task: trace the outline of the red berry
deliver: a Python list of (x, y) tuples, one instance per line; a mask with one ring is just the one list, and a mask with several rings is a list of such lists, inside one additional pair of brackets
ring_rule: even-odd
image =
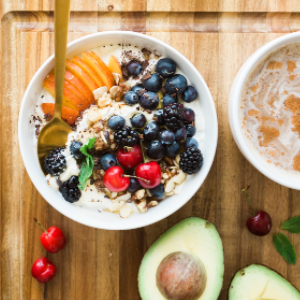
[(130, 179), (127, 177), (122, 177), (123, 173), (124, 172), (122, 168), (118, 166), (113, 166), (108, 169), (105, 173), (104, 177), (103, 178), (103, 182), (107, 189), (111, 191), (112, 192), (119, 192), (123, 191), (127, 189), (130, 183)]
[(48, 232), (43, 232), (40, 238), (42, 244), (46, 250), (52, 253), (55, 253), (64, 248), (66, 243), (66, 238), (62, 230), (57, 227), (52, 226), (46, 231)]
[(262, 236), (266, 235), (271, 231), (272, 223), (271, 218), (268, 213), (267, 213), (263, 211), (259, 211), (255, 216), (248, 219), (246, 223), (248, 229), (251, 233), (255, 235)]
[(136, 144), (132, 147), (124, 147), (120, 149), (117, 153), (117, 159), (120, 164), (126, 168), (131, 169), (135, 168), (138, 164), (142, 162), (143, 158), (142, 151), (140, 146)]
[(40, 238), (41, 242), (44, 247), (48, 252), (55, 253), (64, 248), (66, 243), (66, 238), (63, 232), (60, 228), (52, 226), (47, 230), (45, 229), (39, 221), (34, 218), (34, 219), (38, 224), (44, 231), (41, 236)]
[(42, 258), (38, 259), (34, 262), (31, 270), (32, 276), (36, 279), (41, 283), (46, 283), (52, 279), (55, 276), (56, 272), (56, 268), (54, 264), (49, 261), (49, 259), (45, 258)]
[(161, 181), (161, 171), (160, 167), (158, 163), (154, 161), (152, 161), (147, 163), (143, 163), (137, 166), (135, 173), (136, 176), (147, 180), (151, 182), (149, 183), (148, 183), (140, 179), (138, 179), (139, 183), (145, 188), (153, 188), (159, 185)]
[(253, 217), (247, 219), (246, 224), (247, 227), (250, 232), (255, 235), (262, 236), (266, 235), (271, 231), (272, 223), (270, 215), (264, 211), (259, 211), (256, 215), (255, 213), (251, 203), (250, 198), (248, 192), (249, 186), (248, 189), (244, 189), (241, 191), (245, 192), (247, 200), (251, 209), (252, 209), (252, 213)]

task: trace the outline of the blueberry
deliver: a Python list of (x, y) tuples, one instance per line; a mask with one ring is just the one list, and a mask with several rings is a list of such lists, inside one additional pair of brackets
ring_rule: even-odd
[(165, 145), (169, 145), (173, 144), (175, 140), (175, 136), (173, 132), (169, 130), (162, 130), (164, 131), (160, 132), (159, 136), (159, 140), (161, 143), (161, 144)]
[(187, 137), (187, 131), (185, 127), (183, 127), (179, 129), (175, 132), (175, 140), (179, 143), (184, 143), (186, 141)]
[(165, 150), (165, 154), (166, 156), (171, 158), (175, 158), (177, 154), (178, 154), (180, 149), (180, 145), (175, 141), (172, 145), (166, 147)]
[(188, 138), (185, 143), (184, 145), (185, 149), (187, 149), (191, 147), (199, 148), (198, 147), (198, 143), (196, 139), (192, 138)]
[(169, 94), (165, 94), (162, 100), (163, 104), (163, 108), (164, 107), (169, 104), (176, 103), (178, 102), (177, 94), (173, 94), (172, 96)]
[(165, 78), (168, 78), (174, 75), (176, 71), (176, 63), (172, 59), (164, 58), (158, 61), (156, 65), (156, 72)]
[(143, 108), (153, 110), (159, 105), (159, 98), (157, 94), (153, 92), (149, 91), (151, 92), (145, 92), (140, 98), (140, 104)]
[(154, 140), (158, 136), (160, 128), (156, 121), (151, 121), (145, 126), (144, 131), (144, 138), (147, 140)]
[(71, 154), (76, 158), (74, 159), (81, 159), (85, 158), (85, 156), (80, 150), (81, 146), (82, 148), (83, 143), (79, 141), (76, 141), (72, 142), (72, 143), (70, 147)]
[(138, 190), (142, 188), (142, 186), (141, 186), (136, 178), (130, 178), (130, 183), (127, 189), (129, 191), (127, 192), (134, 193)]
[(198, 93), (194, 87), (190, 86), (188, 86), (186, 90), (182, 93), (182, 98), (185, 102), (189, 103), (194, 101), (197, 98), (198, 94)]
[(147, 91), (156, 92), (160, 91), (160, 90), (162, 87), (162, 80), (160, 76), (158, 74), (154, 73), (155, 74), (152, 74), (150, 78), (144, 80), (144, 86)]
[(196, 131), (196, 128), (190, 124), (188, 124), (187, 126), (186, 124), (187, 136), (187, 137), (191, 137), (195, 135)]
[(149, 189), (149, 190), (151, 194), (153, 198), (154, 197), (158, 199), (162, 199), (164, 197), (165, 193), (164, 186), (163, 184), (159, 184), (159, 185), (151, 189)]
[(192, 123), (194, 121), (195, 117), (195, 112), (190, 108), (186, 108), (185, 110), (184, 108), (185, 118), (185, 123)]
[(130, 75), (135, 76), (139, 76), (137, 75), (141, 74), (142, 70), (142, 64), (139, 62), (135, 60), (131, 60), (127, 66), (128, 71)]
[(156, 160), (162, 159), (165, 153), (165, 149), (163, 145), (157, 140), (155, 140), (148, 143), (147, 144), (147, 150), (146, 152), (149, 158)]
[(124, 100), (126, 104), (131, 105), (137, 104), (139, 99), (138, 95), (134, 92), (132, 91), (130, 91), (126, 93), (124, 97)]
[(158, 124), (158, 125), (162, 126), (160, 125), (164, 125), (163, 113), (163, 109), (159, 109), (154, 112), (154, 117), (155, 119)]
[(110, 167), (115, 166), (116, 166), (118, 162), (117, 161), (116, 157), (114, 155), (110, 154), (104, 154), (106, 155), (102, 156), (100, 161), (101, 163), (102, 169), (105, 171), (109, 169)]
[(167, 93), (172, 94), (176, 93), (179, 94), (183, 93), (187, 87), (187, 80), (184, 76), (180, 74), (177, 74), (172, 77), (168, 79), (167, 80), (165, 86)]
[(147, 121), (147, 120), (144, 114), (138, 113), (140, 114), (135, 114), (131, 119), (131, 125), (136, 128), (143, 128), (145, 125)]
[(139, 94), (141, 93), (145, 90), (144, 89), (143, 85), (139, 84), (140, 85), (137, 85), (131, 88), (131, 91), (135, 92), (135, 94), (136, 92), (138, 96), (142, 96)]
[(122, 129), (125, 125), (125, 119), (123, 117), (116, 115), (112, 116), (108, 121), (108, 127), (113, 130), (118, 130)]

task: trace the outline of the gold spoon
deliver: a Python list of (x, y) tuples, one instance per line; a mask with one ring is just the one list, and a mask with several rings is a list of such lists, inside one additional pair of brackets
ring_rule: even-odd
[(55, 110), (53, 119), (44, 126), (39, 134), (37, 152), (38, 150), (38, 156), (41, 167), (44, 172), (44, 159), (49, 152), (58, 147), (63, 147), (66, 143), (68, 138), (68, 134), (73, 131), (67, 123), (61, 119), (61, 115), (63, 95), (65, 71), (67, 38), (70, 13), (70, 0), (56, 0), (55, 3)]

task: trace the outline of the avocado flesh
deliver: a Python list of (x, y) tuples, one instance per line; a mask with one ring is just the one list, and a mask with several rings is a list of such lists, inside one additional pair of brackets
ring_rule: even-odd
[(237, 273), (232, 281), (231, 286), (229, 292), (229, 300), (300, 300), (300, 293), (285, 279), (281, 276), (275, 272), (264, 266), (260, 265), (250, 265)]
[(153, 245), (148, 250), (143, 259), (139, 270), (138, 279), (139, 292), (142, 300), (166, 300), (158, 289), (156, 282), (156, 276), (157, 270), (162, 260), (168, 255), (178, 251), (186, 252), (194, 255), (200, 259), (204, 265), (206, 272), (206, 286), (202, 295), (197, 299), (206, 300), (217, 300), (222, 286), (224, 269), (223, 248), (221, 239), (218, 232), (213, 224), (205, 220), (194, 217), (190, 217), (176, 224), (155, 241)]

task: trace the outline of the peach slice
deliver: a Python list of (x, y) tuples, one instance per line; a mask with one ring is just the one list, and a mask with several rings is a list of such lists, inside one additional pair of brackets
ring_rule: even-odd
[(72, 73), (70, 71), (66, 70), (65, 73), (65, 80), (67, 81), (83, 93), (92, 105), (95, 101), (93, 93), (90, 90), (85, 84), (83, 84), (85, 83)]
[[(63, 105), (73, 109), (79, 111), (79, 112), (89, 107), (90, 103), (87, 101), (83, 101), (80, 99), (68, 89), (66, 88), (64, 88), (63, 95)], [(44, 81), (43, 85), (46, 90), (54, 97), (55, 97), (55, 83), (47, 78)]]
[[(70, 126), (74, 126), (75, 124), (76, 119), (79, 117), (79, 113), (75, 110), (65, 106), (63, 106), (62, 109), (61, 116), (63, 120), (67, 122)], [(51, 116), (51, 118), (53, 118), (55, 106), (53, 103), (43, 103), (41, 106), (42, 109), (45, 115), (47, 114)]]
[(100, 88), (99, 87), (92, 77), (76, 64), (71, 61), (68, 59), (67, 58), (66, 64), (66, 68), (72, 73), (79, 78), (87, 85), (91, 92), (98, 88)]
[[(89, 106), (90, 102), (84, 94), (74, 86), (66, 80), (64, 82), (64, 86), (65, 90), (66, 88), (68, 89), (80, 99), (85, 105)], [(48, 80), (54, 82), (55, 82), (55, 75), (51, 74), (50, 73), (47, 77)]]
[(113, 55), (111, 55), (109, 61), (108, 66), (109, 70), (113, 73), (117, 73), (120, 74), (120, 82), (124, 81), (123, 80), (123, 77), (121, 68), (117, 58)]
[(83, 52), (83, 57), (86, 62), (87, 63), (94, 69), (101, 78), (104, 83), (109, 89), (114, 85), (115, 85), (115, 81), (113, 76), (111, 72), (102, 60), (93, 52), (87, 53), (89, 52)]
[(72, 62), (74, 62), (76, 64), (91, 76), (98, 85), (98, 87), (100, 87), (104, 86), (104, 84), (102, 80), (98, 74), (82, 59), (76, 56), (74, 56), (72, 60)]

